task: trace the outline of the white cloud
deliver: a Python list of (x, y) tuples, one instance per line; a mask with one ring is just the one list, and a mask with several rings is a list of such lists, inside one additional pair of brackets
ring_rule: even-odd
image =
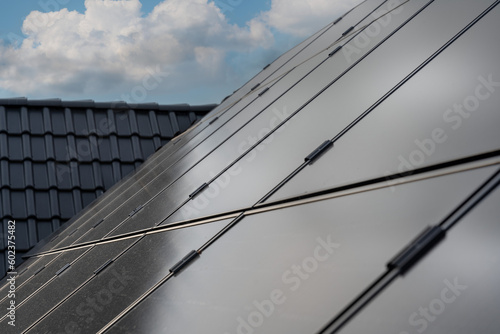
[[(210, 0), (165, 0), (157, 5), (149, 14), (142, 13), (140, 0), (85, 0), (86, 11), (82, 13), (65, 9), (44, 13), (35, 10), (27, 16), (23, 24), (23, 31), (26, 36), (21, 45), (16, 46), (0, 44), (0, 89), (31, 97), (97, 98), (104, 94), (133, 102), (151, 101), (161, 94), (180, 95), (183, 100), (187, 89), (198, 92), (204, 86), (210, 94), (219, 89), (229, 93), (258, 71), (264, 61), (269, 61), (284, 50), (277, 51), (271, 28), (283, 33), (295, 36), (307, 36), (343, 13), (360, 0), (272, 0), (271, 9), (258, 15), (243, 27), (229, 23), (219, 7)], [(224, 96), (214, 96), (208, 100), (213, 103)]]
[(339, 0), (335, 1), (329, 0), (272, 0), (272, 4), (270, 10), (262, 14), (262, 20), (272, 27), (283, 33), (304, 37), (309, 36), (353, 7), (361, 2), (361, 0)]
[(0, 87), (23, 95), (38, 94), (65, 95), (73, 93), (77, 95), (85, 94), (89, 96), (104, 91), (127, 91), (131, 85), (139, 83), (149, 75), (149, 71), (159, 65), (163, 70), (172, 72), (172, 80), (163, 80), (163, 89), (182, 86), (181, 77), (184, 85), (221, 77), (220, 71), (224, 72), (224, 58), (227, 51), (248, 52), (262, 46), (272, 45), (272, 35), (260, 22), (251, 22), (245, 28), (229, 24), (219, 8), (207, 0), (167, 0), (159, 4), (145, 17), (141, 12), (140, 0), (85, 0), (86, 10), (84, 14), (64, 9), (59, 11), (44, 13), (35, 10), (27, 16), (23, 25), (23, 31), (27, 36), (20, 47), (0, 46)]

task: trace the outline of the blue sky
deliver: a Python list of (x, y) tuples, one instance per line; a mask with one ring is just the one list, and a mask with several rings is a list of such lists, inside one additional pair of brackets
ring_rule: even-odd
[(172, 103), (217, 103), (252, 77), (264, 66), (291, 47), (333, 20), (359, 1), (355, 0), (88, 0), (23, 0), (4, 2), (0, 18), (0, 97), (24, 96), (31, 98), (93, 99), (97, 101), (123, 100), (133, 103), (147, 102)]

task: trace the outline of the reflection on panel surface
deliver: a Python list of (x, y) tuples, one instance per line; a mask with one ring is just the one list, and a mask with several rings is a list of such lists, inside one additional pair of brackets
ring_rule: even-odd
[[(256, 333), (306, 333), (315, 331), (382, 272), (387, 262), (426, 226), (440, 221), (491, 173), (491, 167), (398, 186), (394, 193), (387, 188), (256, 215), (244, 219), (202, 253), (201, 258), (178, 276), (168, 282), (111, 328), (110, 333), (130, 332), (130, 328), (142, 333), (157, 333), (168, 327), (168, 333), (236, 333), (238, 326), (252, 326)], [(258, 316), (255, 312), (269, 313), (268, 317)], [(262, 301), (275, 299), (271, 304)], [(270, 310), (258, 311), (265, 307)], [(248, 325), (240, 325), (243, 320)]]
[[(327, 139), (332, 138), (389, 91), (463, 28), (494, 1), (483, 1), (473, 3), (461, 1), (451, 2), (442, 0), (433, 2), (411, 21), (333, 84), (282, 126), (282, 131), (274, 133), (272, 137), (241, 159), (231, 173), (227, 173), (216, 180), (199, 196), (170, 218), (169, 222), (212, 214), (254, 204), (304, 162), (304, 158)], [(344, 159), (342, 168), (338, 174), (348, 173), (362, 167), (349, 163), (354, 159), (360, 159), (364, 153), (357, 154), (350, 151)], [(320, 68), (313, 73), (310, 79), (325, 77), (333, 80), (337, 75), (339, 69), (332, 65), (332, 73), (326, 69)], [(326, 67), (342, 60), (340, 54), (325, 63)], [(331, 171), (310, 175), (311, 180), (320, 179)], [(444, 20), (449, 20), (450, 24), (446, 25), (446, 29), (440, 29)], [(394, 52), (394, 50), (404, 50), (404, 58)], [(382, 121), (385, 126), (392, 122), (390, 118)], [(412, 4), (414, 12), (418, 4), (424, 4), (416, 2)], [(363, 150), (366, 146), (356, 145), (359, 150)], [(387, 149), (382, 146), (377, 148), (383, 152)], [(336, 152), (336, 146), (328, 152)], [(203, 201), (196, 208), (196, 202)], [(399, 142), (399, 138), (390, 139)], [(371, 168), (368, 163), (365, 168)]]
[(451, 229), (444, 240), (404, 276), (397, 279), (341, 330), (341, 334), (376, 333), (391, 333), (466, 334), (470, 333), (497, 334), (500, 327), (498, 312), (500, 308), (500, 290), (497, 285), (500, 280), (500, 229), (499, 218), (500, 189), (497, 189)]
[[(498, 6), (381, 104), (369, 115), (336, 142), (334, 148), (311, 166), (307, 167), (291, 180), (269, 200), (274, 200), (387, 175), (393, 174), (493, 150), (500, 148), (500, 134), (498, 127), (500, 120), (498, 109), (500, 102), (500, 69), (497, 65), (500, 57), (500, 43), (496, 43), (497, 39), (496, 33), (500, 28), (499, 18), (500, 10)], [(470, 66), (473, 58), (475, 66)]]

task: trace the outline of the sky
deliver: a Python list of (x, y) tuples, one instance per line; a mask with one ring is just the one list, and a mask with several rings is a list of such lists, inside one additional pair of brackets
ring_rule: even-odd
[(125, 101), (131, 103), (156, 102), (163, 104), (187, 103), (192, 104), (217, 103), (242, 85), (279, 56), (356, 5), (361, 0), (86, 0), (1, 0), (3, 5), (0, 15), (0, 98), (27, 97), (32, 99), (59, 98), (66, 100), (92, 99), (96, 101)]

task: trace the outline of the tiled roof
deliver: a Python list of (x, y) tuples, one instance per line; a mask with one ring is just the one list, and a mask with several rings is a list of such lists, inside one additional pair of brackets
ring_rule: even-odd
[[(20, 257), (39, 241), (49, 235), (123, 177), (130, 173), (165, 143), (185, 130), (212, 109), (215, 105), (191, 106), (186, 104), (176, 105), (161, 105), (154, 103), (131, 105), (123, 102), (63, 101), (58, 99), (44, 100), (29, 100), (24, 98), (0, 99), (0, 216), (2, 220), (2, 231), (6, 236), (8, 220), (14, 219), (17, 224), (16, 255), (19, 263)], [(6, 237), (0, 239), (0, 276), (4, 276), (6, 269)]]

